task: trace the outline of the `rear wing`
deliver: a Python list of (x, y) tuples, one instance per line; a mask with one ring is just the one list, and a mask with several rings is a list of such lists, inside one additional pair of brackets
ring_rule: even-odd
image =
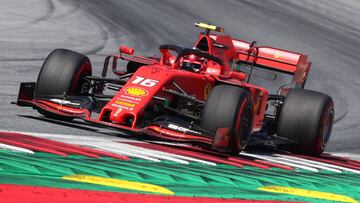
[(253, 65), (260, 68), (268, 69), (285, 73), (293, 75), (293, 83), (295, 83), (296, 87), (303, 87), (305, 83), (307, 76), (311, 66), (311, 62), (309, 62), (306, 55), (266, 46), (256, 46), (256, 42), (249, 43), (241, 40), (234, 39), (232, 40), (236, 51), (236, 56), (233, 58), (238, 61)]

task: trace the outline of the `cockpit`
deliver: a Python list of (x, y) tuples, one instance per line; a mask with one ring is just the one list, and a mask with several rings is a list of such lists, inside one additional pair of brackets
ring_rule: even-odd
[[(221, 59), (206, 52), (200, 50), (196, 48), (186, 48), (175, 45), (167, 44), (159, 46), (162, 56), (159, 64), (171, 66), (175, 69), (181, 69), (194, 72), (199, 72), (204, 71), (211, 65), (216, 66), (220, 68), (225, 64)], [(177, 56), (175, 56), (170, 52), (175, 52)]]

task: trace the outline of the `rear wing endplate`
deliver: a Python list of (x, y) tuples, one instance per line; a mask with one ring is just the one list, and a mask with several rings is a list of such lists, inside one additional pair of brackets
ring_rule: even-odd
[(268, 69), (285, 73), (293, 75), (293, 81), (298, 85), (303, 86), (311, 66), (311, 62), (309, 62), (306, 55), (275, 48), (266, 46), (256, 46), (256, 42), (249, 43), (241, 40), (233, 39), (233, 43), (236, 50), (236, 60), (250, 64), (261, 68)]

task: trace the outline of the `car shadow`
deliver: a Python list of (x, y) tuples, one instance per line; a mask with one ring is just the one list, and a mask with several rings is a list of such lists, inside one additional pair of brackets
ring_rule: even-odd
[[(151, 137), (147, 135), (143, 134), (136, 134), (135, 136), (130, 132), (123, 131), (119, 130), (109, 127), (93, 123), (89, 123), (84, 121), (75, 119), (71, 121), (65, 121), (54, 119), (49, 118), (42, 116), (36, 116), (16, 114), (19, 116), (25, 118), (44, 122), (63, 126), (68, 128), (72, 128), (109, 136), (127, 139), (133, 141), (151, 142), (163, 145), (174, 144), (180, 144), (177, 142), (173, 142), (155, 137)], [(208, 149), (206, 150), (207, 147), (202, 146), (197, 143), (180, 143), (181, 144), (175, 147), (195, 151), (205, 154), (207, 154), (219, 157), (232, 157), (226, 154)], [(280, 151), (275, 148), (277, 147), (270, 146), (263, 144), (251, 144), (246, 147), (246, 151), (248, 152), (260, 154), (278, 153)], [(104, 131), (105, 128), (108, 131)], [(185, 144), (184, 146), (180, 146), (183, 144)]]
[[(113, 128), (86, 122), (84, 121), (74, 119), (74, 120), (70, 121), (72, 122), (53, 119), (41, 116), (37, 116), (25, 115), (17, 114), (17, 116), (18, 116), (29, 119), (36, 120), (40, 121), (57, 125), (60, 125), (65, 127), (77, 129), (100, 134), (104, 135), (117, 137), (122, 138), (124, 138), (137, 141), (149, 141), (150, 139), (147, 135), (138, 134), (135, 136), (132, 135), (131, 132), (120, 131)], [(108, 130), (108, 132), (103, 132), (104, 129)]]

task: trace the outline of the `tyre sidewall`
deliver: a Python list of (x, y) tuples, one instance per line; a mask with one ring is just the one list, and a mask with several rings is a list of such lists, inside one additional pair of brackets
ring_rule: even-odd
[[(278, 122), (277, 133), (278, 137), (285, 137), (295, 141), (297, 143), (292, 145), (287, 145), (285, 149), (297, 153), (312, 155), (319, 154), (323, 152), (329, 139), (324, 141), (322, 132), (323, 128), (323, 121), (329, 116), (329, 112), (332, 112), (331, 124), (333, 119), (334, 111), (332, 99), (327, 95), (317, 92), (309, 90), (292, 90), (287, 96), (280, 112), (280, 117)], [(331, 134), (331, 125), (329, 131)]]
[(92, 70), (90, 60), (85, 56), (79, 53), (70, 50), (62, 49), (56, 49), (52, 52), (51, 52), (44, 62), (40, 71), (37, 81), (35, 92), (35, 97), (61, 97), (65, 95), (79, 95), (80, 91), (79, 92), (83, 76), (92, 75)]
[[(316, 148), (316, 152), (317, 154), (322, 153), (325, 149), (328, 142), (329, 141), (332, 129), (333, 120), (334, 116), (334, 109), (332, 100), (327, 100), (324, 108), (323, 113), (319, 122), (319, 129), (317, 133)], [(328, 130), (329, 130), (327, 137), (324, 137), (324, 133), (326, 121), (328, 119), (329, 119), (330, 125)]]
[[(230, 146), (235, 154), (238, 153), (244, 149), (248, 143), (249, 142), (252, 130), (253, 120), (254, 115), (253, 114), (253, 108), (252, 101), (250, 96), (247, 91), (246, 93), (242, 93), (240, 99), (239, 97), (239, 101), (236, 113), (234, 117), (234, 122), (230, 131)], [(242, 128), (242, 118), (247, 115), (244, 114), (249, 114), (250, 118), (250, 130), (248, 133), (243, 131), (247, 129)]]
[(218, 128), (229, 128), (229, 144), (227, 149), (222, 149), (232, 154), (236, 154), (245, 148), (250, 138), (250, 135), (246, 136), (246, 138), (242, 139), (238, 136), (242, 134), (242, 129), (237, 129), (241, 124), (240, 120), (244, 115), (244, 109), (250, 109), (251, 115), (251, 124), (252, 126), (253, 115), (252, 104), (252, 100), (248, 91), (240, 87), (228, 85), (219, 85), (215, 86), (211, 93), (205, 106), (202, 115), (202, 121), (201, 126), (208, 130), (214, 131)]

